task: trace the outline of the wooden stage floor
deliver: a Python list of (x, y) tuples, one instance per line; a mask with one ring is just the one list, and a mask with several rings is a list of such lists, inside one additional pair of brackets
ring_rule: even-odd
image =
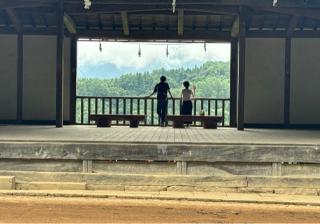
[(174, 129), (170, 127), (163, 128), (159, 127), (141, 127), (134, 129), (124, 126), (116, 126), (109, 128), (97, 128), (94, 126), (65, 126), (61, 130), (51, 126), (30, 126), (0, 125), (0, 141), (5, 142), (5, 141), (56, 142), (93, 142), (116, 143), (151, 143), (174, 144), (179, 144), (183, 143), (190, 144), (259, 144), (312, 145), (316, 145), (320, 144), (320, 130), (286, 130), (264, 129), (247, 129), (244, 131), (238, 131), (233, 128), (219, 128), (216, 130), (211, 130), (194, 127), (183, 129)]

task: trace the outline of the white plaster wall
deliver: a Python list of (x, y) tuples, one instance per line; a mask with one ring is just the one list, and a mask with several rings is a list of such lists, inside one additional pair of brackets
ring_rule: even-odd
[(0, 120), (16, 120), (17, 112), (17, 35), (0, 35)]
[[(24, 93), (23, 108), (23, 120), (55, 120), (55, 114), (56, 94), (55, 90), (56, 86), (56, 36), (34, 36), (26, 35), (24, 38), (24, 88), (23, 95)], [(69, 101), (70, 69), (70, 40), (65, 40), (65, 60), (64, 97), (64, 121), (69, 119)]]
[(290, 120), (292, 124), (320, 124), (320, 54), (320, 39), (292, 39), (291, 64), (291, 91), (290, 114)]
[(245, 83), (245, 123), (258, 124), (282, 124), (284, 121), (284, 88), (285, 66), (285, 39), (277, 38), (247, 38), (246, 43), (246, 60)]

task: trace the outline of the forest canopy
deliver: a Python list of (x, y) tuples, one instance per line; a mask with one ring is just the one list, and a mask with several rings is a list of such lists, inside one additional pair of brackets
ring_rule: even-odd
[[(163, 68), (143, 73), (124, 74), (117, 78), (108, 79), (94, 78), (77, 78), (77, 95), (82, 96), (145, 96), (151, 93), (156, 83), (159, 82), (159, 78), (163, 75), (167, 77), (167, 81), (170, 85), (172, 94), (176, 97), (179, 97), (183, 82), (187, 80), (192, 84), (196, 86), (196, 96), (199, 97), (228, 98), (230, 93), (230, 62), (210, 61), (193, 68), (180, 68), (167, 70)], [(106, 78), (108, 72), (106, 70)]]

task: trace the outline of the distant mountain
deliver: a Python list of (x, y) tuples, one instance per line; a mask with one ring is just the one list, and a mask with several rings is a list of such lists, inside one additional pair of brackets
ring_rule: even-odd
[[(161, 75), (165, 75), (170, 86), (174, 96), (179, 96), (182, 86), (183, 81), (188, 80), (197, 87), (196, 94), (199, 97), (229, 97), (230, 93), (229, 87), (230, 81), (230, 62), (225, 62), (210, 61), (198, 66), (186, 67), (174, 69), (164, 69), (164, 68), (142, 72), (133, 72), (117, 76), (112, 76), (115, 78), (108, 79), (103, 76), (99, 76), (87, 75), (90, 74), (95, 74), (92, 70), (88, 69), (87, 73), (78, 76), (77, 87), (77, 95), (90, 96), (144, 96), (151, 93), (155, 84), (158, 82)], [(104, 64), (103, 70), (99, 72), (108, 71), (108, 74), (117, 74), (120, 71), (110, 65)], [(109, 67), (111, 70), (105, 69)]]
[(142, 68), (130, 67), (117, 67), (115, 64), (109, 63), (89, 64), (91, 63), (82, 64), (78, 66), (78, 77), (81, 78), (100, 78), (107, 79), (119, 77), (124, 74), (133, 73), (142, 73), (158, 69), (158, 68), (173, 69), (177, 69), (180, 67), (188, 68), (192, 68), (196, 66), (201, 66), (202, 62), (195, 60), (194, 60), (186, 62), (183, 66), (176, 65), (178, 66), (171, 66), (173, 65), (167, 66), (161, 65), (159, 61), (155, 61), (152, 63)]

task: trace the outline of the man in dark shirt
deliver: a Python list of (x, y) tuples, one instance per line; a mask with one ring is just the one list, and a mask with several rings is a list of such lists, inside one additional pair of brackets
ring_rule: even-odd
[(150, 97), (156, 93), (157, 93), (157, 113), (160, 119), (160, 123), (161, 127), (164, 127), (166, 123), (167, 111), (168, 103), (168, 99), (167, 94), (169, 93), (171, 97), (172, 98), (173, 98), (171, 93), (170, 90), (168, 83), (166, 83), (166, 78), (165, 76), (161, 76), (160, 81), (155, 87), (153, 93), (146, 97)]

